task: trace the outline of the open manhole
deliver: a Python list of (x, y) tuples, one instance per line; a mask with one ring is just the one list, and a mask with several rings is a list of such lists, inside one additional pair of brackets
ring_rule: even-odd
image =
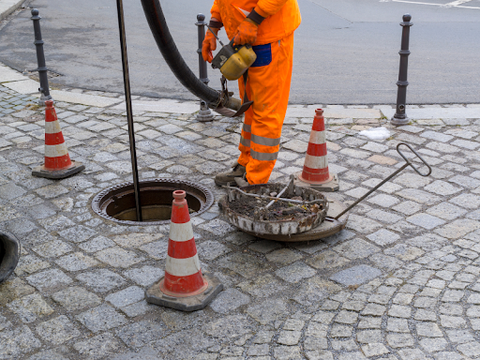
[(188, 181), (169, 179), (156, 179), (152, 180), (145, 180), (139, 181), (140, 197), (142, 212), (143, 222), (136, 221), (136, 213), (134, 187), (132, 182), (123, 183), (106, 189), (96, 195), (92, 202), (92, 208), (94, 212), (106, 219), (127, 225), (136, 225), (143, 224), (148, 225), (169, 223), (171, 216), (171, 207), (173, 199), (173, 191), (178, 190), (184, 190), (186, 193), (186, 198), (189, 208), (190, 216), (199, 215), (208, 209), (213, 203), (214, 197), (211, 191), (205, 187)]

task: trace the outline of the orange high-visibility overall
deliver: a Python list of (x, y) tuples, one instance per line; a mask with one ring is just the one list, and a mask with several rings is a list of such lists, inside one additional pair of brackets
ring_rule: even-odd
[[(263, 14), (269, 16), (259, 25), (257, 39), (254, 44), (254, 49), (257, 54), (257, 61), (248, 69), (247, 96), (254, 103), (246, 112), (239, 146), (240, 154), (238, 163), (246, 167), (247, 175), (247, 181), (251, 184), (267, 183), (275, 164), (278, 154), (283, 123), (287, 108), (289, 96), (293, 58), (293, 32), (300, 25), (301, 18), (297, 0), (215, 0), (211, 10), (212, 17), (222, 22), (230, 39), (234, 37), (238, 26), (255, 7), (260, 8)], [(239, 78), (239, 84), (240, 96), (244, 97), (244, 78)]]

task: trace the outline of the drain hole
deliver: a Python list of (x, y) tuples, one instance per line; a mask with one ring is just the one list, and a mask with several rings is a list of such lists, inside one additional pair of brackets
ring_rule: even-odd
[(207, 210), (213, 203), (213, 195), (210, 190), (202, 186), (186, 181), (162, 179), (155, 180), (147, 180), (139, 182), (140, 194), (140, 201), (142, 205), (142, 216), (144, 221), (140, 223), (136, 221), (136, 216), (135, 197), (132, 182), (122, 184), (106, 189), (96, 196), (92, 202), (92, 208), (96, 213), (105, 218), (113, 221), (125, 224), (166, 223), (170, 221), (171, 213), (171, 206), (173, 199), (173, 190), (186, 190), (186, 198), (189, 208), (190, 215), (195, 216)]

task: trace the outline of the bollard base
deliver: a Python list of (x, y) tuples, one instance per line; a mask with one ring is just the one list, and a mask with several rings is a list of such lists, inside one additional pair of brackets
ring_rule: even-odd
[(163, 277), (159, 282), (156, 283), (146, 291), (146, 300), (148, 303), (171, 308), (182, 311), (193, 311), (205, 308), (215, 297), (219, 293), (223, 290), (223, 284), (214, 276), (204, 273), (203, 277), (208, 284), (206, 290), (199, 294), (185, 297), (175, 297), (164, 294), (160, 289), (160, 285), (164, 279)]
[(406, 116), (401, 118), (393, 116), (391, 120), (391, 124), (397, 126), (408, 125), (410, 121), (411, 120), (407, 117)]
[(198, 122), (209, 122), (214, 120), (214, 116), (212, 112), (208, 107), (204, 101), (202, 101), (200, 105), (200, 110), (196, 118)]
[(79, 162), (71, 161), (73, 165), (65, 169), (57, 170), (50, 170), (46, 169), (44, 165), (33, 168), (32, 174), (33, 176), (46, 178), (51, 179), (63, 179), (74, 175), (80, 172), (85, 169), (85, 166)]

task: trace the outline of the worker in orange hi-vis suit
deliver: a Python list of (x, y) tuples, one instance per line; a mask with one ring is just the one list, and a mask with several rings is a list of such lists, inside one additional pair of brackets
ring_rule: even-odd
[[(215, 178), (216, 184), (220, 186), (232, 182), (240, 186), (255, 184), (267, 183), (275, 164), (279, 149), (281, 133), (289, 97), (293, 57), (294, 31), (300, 25), (301, 17), (297, 0), (214, 0), (211, 12), (210, 27), (216, 34), (223, 25), (230, 40), (234, 38), (234, 44), (251, 44), (257, 56), (255, 63), (248, 70), (246, 92), (249, 99), (253, 101), (253, 105), (245, 112), (244, 122), (239, 147), (241, 153), (237, 162), (229, 172), (218, 174)], [(216, 50), (216, 38), (208, 30), (201, 49), (204, 60), (211, 62), (213, 58), (212, 50)], [(244, 96), (244, 78), (239, 78), (240, 96)]]

